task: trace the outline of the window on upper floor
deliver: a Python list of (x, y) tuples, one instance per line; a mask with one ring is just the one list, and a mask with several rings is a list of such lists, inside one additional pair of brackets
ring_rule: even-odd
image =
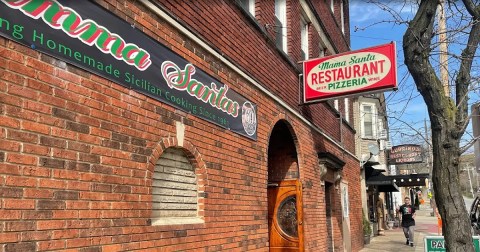
[(320, 43), (319, 56), (320, 57), (324, 57), (325, 55), (325, 50)]
[(339, 110), (339, 105), (338, 100), (334, 100), (334, 107), (338, 112)]
[(309, 23), (303, 16), (301, 19), (301, 43), (302, 59), (305, 60), (309, 59)]
[(347, 98), (344, 99), (345, 110), (345, 114), (344, 116), (346, 121), (349, 122), (349, 118), (350, 114), (349, 107), (350, 106), (349, 103), (349, 99)]
[(376, 119), (377, 117), (375, 104), (367, 103), (363, 103), (361, 106), (360, 110), (361, 128), (361, 134), (363, 138), (371, 138), (371, 139), (375, 138), (376, 134)]
[(377, 131), (377, 139), (386, 139), (387, 135), (387, 132), (385, 128), (384, 130), (384, 124), (382, 120), (379, 118), (381, 118), (380, 115), (377, 123), (377, 127), (375, 128), (379, 129)]
[(275, 25), (276, 29), (276, 43), (277, 47), (286, 53), (288, 53), (287, 48), (287, 15), (286, 11), (287, 7), (286, 4), (286, 0), (275, 0), (275, 15), (276, 21)]
[(340, 2), (340, 7), (341, 29), (343, 34), (345, 34), (345, 25), (344, 8), (344, 1), (342, 0)]
[(334, 4), (335, 0), (330, 0), (330, 8), (332, 12), (333, 14), (334, 12)]
[(247, 11), (254, 17), (255, 17), (255, 0), (239, 0), (242, 7)]

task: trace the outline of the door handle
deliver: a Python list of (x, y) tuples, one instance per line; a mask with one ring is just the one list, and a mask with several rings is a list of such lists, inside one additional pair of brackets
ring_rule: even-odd
[(297, 224), (302, 225), (303, 223), (303, 221), (301, 221)]

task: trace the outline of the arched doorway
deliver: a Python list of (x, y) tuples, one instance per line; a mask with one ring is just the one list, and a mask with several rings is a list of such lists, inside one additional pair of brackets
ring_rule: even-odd
[(286, 121), (279, 121), (273, 128), (270, 138), (268, 150), (268, 210), (269, 232), (269, 239), (270, 251), (303, 251), (303, 220), (302, 197), (301, 185), (299, 179), (298, 159), (294, 139)]

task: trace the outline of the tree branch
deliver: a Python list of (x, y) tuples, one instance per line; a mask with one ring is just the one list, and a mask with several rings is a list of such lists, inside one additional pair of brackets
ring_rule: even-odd
[(424, 134), (419, 131), (419, 130), (414, 127), (409, 123), (396, 117), (390, 116), (386, 116), (389, 118), (394, 119), (400, 122), (411, 129), (413, 131), (417, 134), (414, 134), (419, 136), (427, 143), (428, 147), (432, 147), (431, 143), (428, 140)]
[(478, 136), (476, 137), (471, 139), (465, 146), (461, 147), (459, 151), (460, 155), (464, 153), (466, 151), (472, 146), (476, 143), (475, 142), (479, 140), (480, 138), (480, 136)]
[[(468, 112), (468, 94), (470, 90), (469, 87), (471, 84), (471, 72), (473, 60), (480, 41), (480, 18), (473, 17), (473, 21), (474, 25), (473, 25), (468, 38), (468, 42), (465, 48), (462, 52), (461, 62), (458, 75), (455, 81), (456, 91), (457, 110), (456, 117), (456, 128), (454, 133), (454, 137), (458, 139), (464, 134), (466, 127), (467, 123), (466, 123)], [(463, 0), (464, 2), (468, 2), (472, 5), (474, 4), (468, 0)], [(466, 8), (468, 9), (474, 8), (471, 6)], [(474, 12), (474, 10), (470, 11), (468, 12)], [(479, 5), (475, 8), (478, 9)], [(467, 6), (467, 3), (464, 4)]]
[(470, 14), (471, 14), (474, 19), (480, 19), (480, 5), (476, 6), (475, 5), (472, 1), (473, 0), (462, 0), (466, 8), (469, 13)]
[(440, 106), (428, 106), (432, 126), (441, 124), (446, 112), (443, 108), (450, 108), (452, 104), (449, 97), (445, 96), (441, 82), (438, 77), (429, 60), (431, 50), (430, 46), (434, 34), (433, 29), (437, 7), (440, 0), (430, 1), (423, 0), (420, 5), (417, 14), (414, 19), (410, 22), (409, 26), (403, 37), (403, 46), (405, 58), (405, 63), (426, 103), (427, 104), (437, 104)]

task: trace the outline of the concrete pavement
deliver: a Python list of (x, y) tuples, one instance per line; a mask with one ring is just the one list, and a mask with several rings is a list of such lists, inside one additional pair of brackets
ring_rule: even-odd
[(368, 245), (365, 245), (364, 249), (361, 250), (361, 252), (384, 252), (388, 251), (397, 252), (410, 251), (424, 252), (424, 237), (431, 235), (438, 235), (437, 221), (437, 217), (431, 217), (432, 208), (426, 208), (426, 204), (420, 206), (426, 209), (417, 210), (415, 221), (416, 219), (415, 241), (414, 247), (411, 247), (404, 244), (406, 240), (403, 233), (402, 228), (396, 228), (392, 230), (385, 230), (385, 235), (373, 237)]

